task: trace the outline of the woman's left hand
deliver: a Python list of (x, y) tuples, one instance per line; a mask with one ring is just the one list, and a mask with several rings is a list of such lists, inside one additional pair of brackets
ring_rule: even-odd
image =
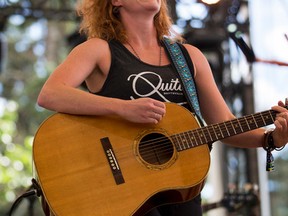
[(278, 102), (278, 106), (273, 106), (272, 109), (278, 112), (279, 112), (276, 117), (276, 119), (274, 123), (275, 125), (275, 131), (274, 129), (272, 136), (273, 134), (274, 145), (278, 147), (281, 147), (287, 144), (288, 142), (288, 112), (287, 107), (288, 109), (288, 102), (286, 98), (286, 104), (285, 104), (281, 101)]

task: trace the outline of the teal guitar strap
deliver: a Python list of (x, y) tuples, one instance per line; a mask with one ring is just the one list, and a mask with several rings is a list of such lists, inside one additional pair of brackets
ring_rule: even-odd
[(176, 69), (180, 77), (185, 90), (184, 93), (186, 94), (187, 100), (190, 106), (194, 110), (196, 114), (201, 120), (203, 123), (203, 119), (200, 110), (199, 102), (195, 85), (194, 80), (192, 76), (185, 58), (179, 45), (177, 42), (173, 42), (167, 38), (164, 38), (163, 42)]

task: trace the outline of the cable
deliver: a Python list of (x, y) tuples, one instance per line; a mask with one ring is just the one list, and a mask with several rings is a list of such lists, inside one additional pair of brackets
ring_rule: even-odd
[(33, 189), (26, 192), (20, 196), (16, 199), (11, 207), (9, 212), (8, 215), (8, 216), (12, 216), (12, 214), (14, 210), (22, 200), (24, 198), (25, 198), (36, 195), (39, 197), (42, 195), (42, 191), (40, 186), (37, 181), (33, 178), (32, 181), (32, 186), (31, 186)]

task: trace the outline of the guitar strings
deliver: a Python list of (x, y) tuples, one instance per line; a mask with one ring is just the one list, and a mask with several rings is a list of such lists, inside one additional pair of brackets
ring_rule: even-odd
[[(194, 147), (198, 146), (201, 144), (205, 144), (212, 141), (218, 140), (223, 138), (241, 133), (254, 129), (267, 125), (267, 123), (264, 117), (273, 117), (268, 120), (268, 124), (273, 123), (275, 112), (269, 110), (264, 112), (252, 115), (245, 116), (240, 118), (221, 123), (213, 124), (202, 128), (198, 128), (191, 131), (181, 132), (181, 133), (170, 136), (170, 139), (166, 137), (160, 137), (145, 141), (140, 142), (141, 146), (141, 155), (146, 158), (153, 157), (155, 156), (155, 149), (159, 153), (164, 154), (173, 152), (175, 148), (179, 151), (179, 150), (183, 149), (183, 150)], [(225, 136), (222, 134), (226, 131), (227, 135)], [(182, 139), (183, 136), (189, 138)], [(184, 144), (180, 141), (185, 140)], [(212, 138), (215, 137), (215, 139)], [(205, 138), (205, 140), (202, 139)]]
[[(181, 134), (185, 133), (189, 135), (189, 136), (193, 135), (193, 137), (198, 137), (198, 139), (194, 138), (192, 140), (198, 142), (195, 144), (199, 145), (199, 141), (200, 139), (200, 144), (214, 140), (210, 138), (212, 137), (211, 132), (212, 131), (216, 137), (216, 140), (218, 140), (220, 135), (220, 138), (224, 138), (226, 136), (222, 137), (221, 136), (221, 132), (229, 130), (232, 134), (233, 135), (244, 132), (245, 132), (252, 127), (246, 127), (245, 131), (243, 129), (245, 125), (241, 127), (241, 123), (244, 123), (249, 126), (248, 121), (253, 120), (254, 127), (252, 128), (255, 129), (259, 127), (259, 126), (254, 120), (258, 121), (259, 125), (262, 122), (262, 120), (265, 126), (267, 124), (263, 118), (262, 116), (258, 116), (256, 115), (255, 117), (249, 116), (245, 118), (234, 119), (230, 121), (228, 121), (224, 124), (223, 124), (221, 128), (221, 122), (219, 125), (219, 123), (205, 127), (196, 129), (193, 131), (184, 132), (177, 135), (177, 134), (172, 136), (181, 136)], [(151, 145), (155, 145), (155, 141), (156, 139), (147, 141), (146, 142)], [(199, 136), (199, 134), (203, 135), (206, 135), (202, 137), (205, 137), (205, 141), (202, 141), (201, 136)], [(191, 142), (192, 146), (189, 145), (188, 147), (194, 147), (193, 142)], [(209, 135), (210, 139), (211, 140), (207, 140), (207, 135)], [(219, 130), (218, 132), (212, 130)], [(228, 136), (229, 135), (231, 134), (228, 132)], [(259, 124), (259, 119), (261, 121)], [(235, 124), (232, 123), (234, 122)]]

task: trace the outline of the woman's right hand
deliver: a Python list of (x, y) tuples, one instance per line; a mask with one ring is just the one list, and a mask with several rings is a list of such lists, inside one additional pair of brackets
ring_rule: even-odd
[(139, 99), (123, 101), (124, 102), (119, 110), (119, 115), (123, 118), (129, 121), (137, 123), (152, 123), (157, 124), (162, 119), (166, 112), (166, 110), (165, 103), (154, 99), (148, 98), (139, 98)]

